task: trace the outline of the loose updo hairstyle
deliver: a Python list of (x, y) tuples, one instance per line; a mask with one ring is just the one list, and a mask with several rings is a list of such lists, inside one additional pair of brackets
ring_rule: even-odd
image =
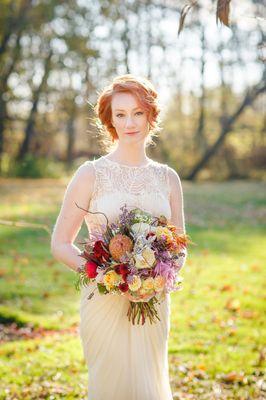
[(137, 77), (131, 74), (115, 77), (111, 84), (103, 88), (99, 95), (97, 102), (94, 108), (98, 121), (97, 125), (100, 136), (100, 143), (104, 148), (105, 150), (109, 150), (113, 148), (115, 143), (118, 139), (118, 136), (116, 130), (113, 126), (111, 121), (112, 113), (111, 105), (112, 97), (117, 93), (130, 93), (135, 96), (140, 105), (147, 113), (149, 125), (149, 134), (146, 140), (146, 146), (151, 145), (155, 145), (155, 142), (151, 139), (162, 129), (158, 126), (160, 122), (159, 118), (160, 108), (158, 102), (158, 95), (152, 84), (148, 79), (141, 77)]

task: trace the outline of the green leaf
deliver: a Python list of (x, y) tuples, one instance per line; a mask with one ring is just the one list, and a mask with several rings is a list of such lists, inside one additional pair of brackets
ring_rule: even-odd
[(100, 294), (107, 294), (108, 292), (108, 291), (105, 286), (99, 283), (97, 283), (97, 286)]

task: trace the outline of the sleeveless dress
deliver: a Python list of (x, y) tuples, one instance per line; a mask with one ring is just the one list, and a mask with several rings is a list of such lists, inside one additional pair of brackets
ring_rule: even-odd
[[(84, 357), (88, 368), (88, 400), (173, 400), (169, 381), (168, 358), (168, 341), (170, 326), (170, 295), (166, 294), (165, 298), (157, 307), (160, 320), (153, 324), (147, 319), (144, 325), (134, 325), (128, 321), (127, 312), (129, 303), (128, 299), (117, 294), (99, 295), (95, 289), (93, 298), (87, 300), (88, 296), (97, 285), (93, 282), (89, 286), (81, 288), (79, 333), (83, 350)], [(126, 166), (103, 156), (95, 160), (85, 162), (94, 165), (95, 177), (95, 182), (89, 207), (89, 211), (99, 211), (105, 213), (111, 224), (121, 212), (120, 208), (125, 204), (130, 208), (140, 207), (156, 216), (163, 214), (169, 220), (171, 216), (170, 199), (170, 187), (168, 175), (168, 165), (151, 160), (145, 166)], [(86, 214), (85, 221), (89, 233), (104, 225), (107, 220), (100, 214)]]

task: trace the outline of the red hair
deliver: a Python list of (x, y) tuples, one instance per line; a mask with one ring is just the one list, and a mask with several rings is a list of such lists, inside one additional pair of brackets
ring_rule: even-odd
[(160, 111), (157, 99), (158, 95), (152, 84), (148, 79), (136, 77), (130, 74), (126, 74), (115, 78), (111, 84), (105, 87), (99, 96), (95, 107), (95, 111), (105, 130), (111, 137), (112, 143), (119, 138), (112, 124), (111, 120), (112, 112), (111, 105), (112, 97), (117, 93), (123, 93), (125, 92), (130, 93), (135, 96), (141, 106), (147, 113), (148, 121), (150, 125), (150, 134), (159, 129), (158, 124), (158, 118)]

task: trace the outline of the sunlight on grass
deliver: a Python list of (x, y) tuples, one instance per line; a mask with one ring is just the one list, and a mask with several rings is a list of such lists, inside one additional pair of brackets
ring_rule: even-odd
[[(237, 371), (248, 375), (261, 374), (264, 368), (263, 354), (265, 343), (264, 317), (265, 313), (265, 270), (266, 260), (264, 252), (266, 245), (263, 220), (265, 216), (265, 204), (261, 184), (254, 182), (205, 183), (195, 184), (183, 182), (187, 231), (195, 244), (190, 247), (188, 260), (182, 272), (184, 289), (171, 295), (171, 329), (169, 339), (169, 358), (172, 390), (178, 390), (180, 384), (186, 386), (184, 371), (198, 368), (206, 374), (205, 382), (218, 379), (219, 374)], [(50, 253), (50, 238), (46, 231), (23, 228), (0, 226), (0, 286), (1, 298), (0, 317), (2, 323), (16, 322), (20, 327), (30, 323), (35, 326), (58, 330), (79, 325), (79, 294), (74, 287), (75, 276), (72, 270), (54, 260)], [(0, 399), (37, 399), (41, 398), (62, 399), (86, 398), (87, 373), (78, 336), (57, 333), (47, 337), (1, 343), (1, 353), (0, 377), (5, 393)], [(9, 180), (5, 180), (1, 194), (0, 209), (2, 219), (21, 220), (45, 224), (52, 228), (59, 210), (67, 180)], [(249, 381), (243, 391), (238, 388), (243, 399), (257, 397), (256, 383)], [(76, 244), (86, 236), (86, 229), (84, 225), (79, 233)], [(201, 398), (191, 381), (190, 389), (197, 399)], [(233, 398), (240, 399), (233, 386), (228, 389)]]

